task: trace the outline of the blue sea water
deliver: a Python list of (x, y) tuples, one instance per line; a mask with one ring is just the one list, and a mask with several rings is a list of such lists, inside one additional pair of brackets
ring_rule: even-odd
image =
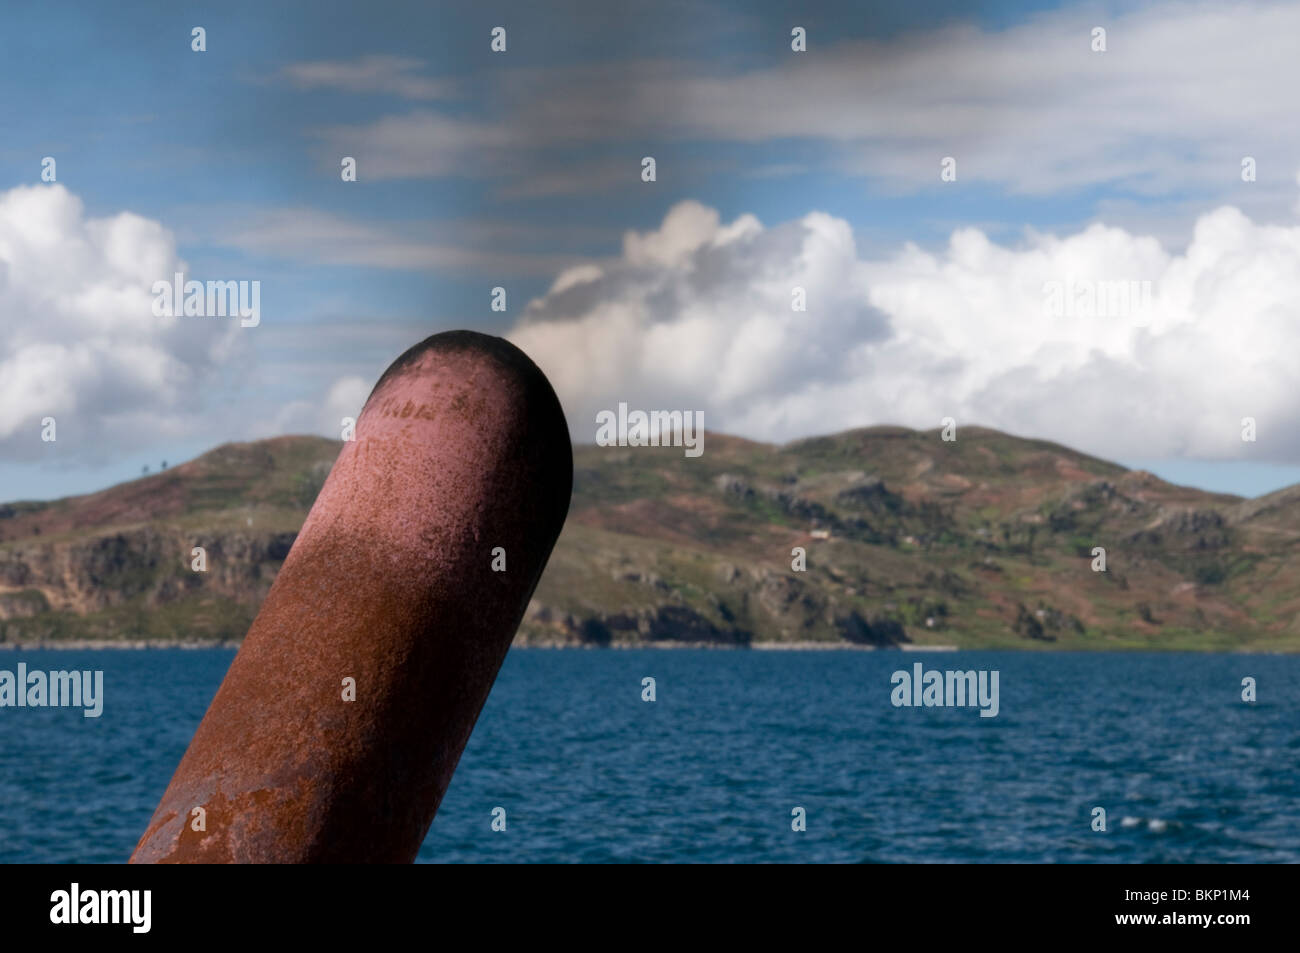
[[(427, 862), (1300, 862), (1300, 730), (1300, 657), (1170, 654), (806, 652), (677, 650), (514, 650), (507, 659), (418, 858)], [(233, 656), (230, 650), (0, 652), (0, 669), (103, 669), (106, 700), (102, 718), (84, 719), (79, 709), (0, 709), (0, 862), (121, 862), (129, 855)], [(983, 719), (976, 708), (896, 708), (890, 703), (891, 673), (920, 661), (928, 668), (999, 670), (1000, 713)], [(1258, 680), (1258, 702), (1241, 701), (1241, 679)], [(1091, 830), (1092, 808), (1105, 807), (1108, 831)], [(657, 701), (640, 700), (645, 676), (656, 678)], [(806, 809), (806, 831), (790, 829), (795, 806)], [(506, 831), (492, 831), (493, 808), (506, 810)]]

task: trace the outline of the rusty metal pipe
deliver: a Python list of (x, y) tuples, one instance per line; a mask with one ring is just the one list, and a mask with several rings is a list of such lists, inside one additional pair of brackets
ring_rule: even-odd
[(560, 404), (544, 375), (522, 352), (501, 338), (462, 331), (434, 335), (405, 353), (380, 377), (357, 422), (355, 442), (346, 442), (278, 576), (131, 858), (131, 862), (411, 862), (424, 838), (566, 517), (572, 482), (572, 448)]

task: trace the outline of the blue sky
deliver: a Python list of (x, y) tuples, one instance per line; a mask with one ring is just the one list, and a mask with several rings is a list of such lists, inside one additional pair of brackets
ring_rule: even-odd
[[(13, 8), (0, 35), (0, 198), (9, 197), (8, 233), (0, 227), (0, 270), (10, 278), (1, 343), (0, 498), (44, 498), (92, 490), (225, 442), (285, 432), (331, 432), (393, 357), (425, 335), (460, 326), (512, 336), (553, 376), (578, 440), (591, 440), (591, 410), (625, 399), (705, 410), (708, 426), (772, 441), (875, 422), (937, 427), (941, 415), (1059, 441), (1182, 482), (1250, 496), (1300, 481), (1300, 444), (1284, 391), (1295, 370), (1281, 311), (1292, 309), (1299, 140), (1286, 98), (1297, 77), (1280, 44), (1295, 16), (1276, 5), (723, 3), (559, 4), (129, 3)], [(261, 281), (261, 325), (237, 331), (209, 317), (162, 332), (125, 300), (143, 261), (185, 261), (193, 278)], [(1030, 307), (1044, 276), (1144, 281), (1156, 285), (1157, 319), (1065, 331), (1030, 314), (1004, 320), (998, 308)], [(796, 280), (825, 306), (804, 324), (773, 323), (772, 310)], [(1236, 167), (1245, 154), (1259, 158), (1258, 178), (1245, 187)], [(1224, 313), (1254, 342), (1234, 355)], [(671, 368), (652, 356), (670, 340), (667, 354), (701, 353)], [(340, 156), (358, 158), (358, 182), (340, 181)], [(1258, 442), (1240, 441), (1238, 421), (1260, 418)], [(57, 251), (76, 237), (94, 248), (84, 260)], [(56, 416), (61, 439), (42, 444), (40, 419)], [(508, 288), (508, 311), (489, 310), (490, 288)], [(95, 237), (121, 215), (149, 223)], [(957, 182), (938, 176), (942, 156), (957, 156)], [(656, 156), (658, 180), (640, 181), (643, 155)], [(57, 159), (57, 183), (41, 182), (42, 157)], [(1089, 49), (1091, 29), (1108, 29), (1108, 51)], [(507, 27), (507, 52), (489, 49), (493, 27)], [(807, 29), (808, 51), (791, 51), (790, 29)], [(206, 52), (191, 50), (192, 27), (206, 29)], [(1207, 216), (1227, 205), (1245, 221)], [(994, 343), (1014, 326), (1016, 347)]]

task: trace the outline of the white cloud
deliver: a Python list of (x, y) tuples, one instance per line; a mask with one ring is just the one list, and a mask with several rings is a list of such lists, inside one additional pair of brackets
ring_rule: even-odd
[(375, 180), (478, 174), (505, 169), (512, 161), (510, 147), (518, 143), (517, 135), (508, 125), (481, 120), (453, 118), (426, 111), (419, 111), (404, 115), (385, 117), (361, 126), (333, 126), (320, 129), (318, 134), (326, 144), (323, 160), (337, 168), (339, 156), (348, 155), (356, 158), (358, 179)]
[[(944, 417), (1060, 441), (1110, 458), (1191, 457), (1300, 462), (1300, 226), (1261, 226), (1230, 206), (1201, 215), (1184, 254), (1174, 254), (1150, 237), (1099, 225), (1062, 237), (1030, 231), (1016, 248), (994, 244), (978, 229), (957, 230), (938, 255), (907, 244), (885, 260), (862, 259), (847, 222), (821, 212), (768, 228), (749, 215), (723, 226), (714, 210), (689, 201), (672, 208), (657, 231), (626, 236), (623, 260), (573, 273), (531, 303), (509, 337), (533, 357), (550, 377), (568, 411), (575, 440), (593, 440), (596, 412), (626, 400), (634, 408), (703, 410), (709, 428), (775, 441), (884, 422), (931, 429)], [(1102, 297), (1103, 316), (1050, 314), (1049, 282), (1064, 290), (1134, 291), (1130, 303)], [(1256, 417), (1260, 440), (1242, 444), (1240, 419)], [(791, 288), (806, 288), (808, 311), (791, 311)]]
[(15, 188), (0, 194), (0, 308), (5, 333), (0, 338), (0, 449), (9, 460), (48, 456), (40, 439), (40, 419), (55, 416), (60, 454), (64, 459), (92, 456), (106, 449), (144, 445), (158, 437), (173, 437), (191, 426), (202, 403), (202, 387), (210, 373), (233, 353), (240, 328), (237, 320), (154, 316), (152, 283), (186, 267), (177, 254), (173, 237), (160, 223), (126, 212), (104, 218), (86, 218), (81, 200), (59, 185)]
[(252, 434), (255, 438), (307, 433), (339, 439), (342, 431), (342, 421), (344, 417), (358, 418), (373, 385), (368, 383), (359, 376), (349, 375), (335, 380), (319, 401), (294, 400), (284, 405), (273, 417), (254, 426)]
[(550, 275), (570, 264), (576, 256), (554, 250), (556, 235), (545, 251), (514, 250), (506, 245), (537, 235), (522, 227), (512, 237), (505, 228), (492, 229), (464, 222), (373, 223), (349, 219), (308, 207), (251, 210), (223, 229), (216, 240), (265, 258), (274, 257), (303, 262), (315, 266), (351, 266), (392, 270), (431, 270), (479, 274)]
[(282, 70), (282, 75), (299, 89), (330, 89), (354, 93), (389, 94), (412, 100), (432, 100), (454, 98), (459, 88), (453, 80), (430, 78), (418, 75), (425, 64), (422, 60), (390, 55), (371, 55), (345, 61), (316, 61), (291, 64)]
[[(378, 178), (503, 175), (522, 180), (505, 194), (588, 194), (625, 174), (631, 182), (642, 151), (629, 151), (626, 159), (588, 160), (575, 175), (573, 150), (592, 143), (659, 143), (670, 152), (680, 143), (816, 142), (821, 164), (898, 192), (922, 192), (939, 188), (939, 160), (946, 155), (958, 159), (958, 183), (982, 183), (1033, 196), (1109, 184), (1138, 199), (1241, 190), (1240, 159), (1249, 154), (1259, 161), (1259, 178), (1242, 201), (1289, 188), (1291, 164), (1300, 147), (1291, 91), (1300, 87), (1300, 62), (1293, 39), (1300, 34), (1300, 5), (1287, 2), (1190, 3), (1157, 3), (1118, 13), (1097, 3), (1041, 13), (1001, 30), (959, 23), (883, 41), (848, 39), (813, 32), (807, 54), (777, 53), (774, 61), (750, 69), (723, 71), (716, 62), (638, 60), (555, 68), (502, 68), (485, 75), (492, 117), (453, 117), (422, 111), (324, 131), (326, 156), (363, 155), (368, 176)], [(1091, 29), (1099, 24), (1108, 30), (1108, 51), (1091, 51)], [(780, 167), (765, 155), (750, 162), (751, 174)]]

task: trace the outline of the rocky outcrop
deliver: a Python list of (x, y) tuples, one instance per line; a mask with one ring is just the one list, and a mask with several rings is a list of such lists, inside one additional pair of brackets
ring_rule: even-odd
[(661, 643), (704, 644), (743, 646), (751, 642), (752, 634), (741, 628), (717, 624), (689, 607), (677, 605), (665, 605), (626, 612), (564, 613), (542, 605), (534, 600), (529, 606), (521, 632), (520, 644), (553, 643), (605, 646), (616, 644)]
[(852, 643), (870, 645), (878, 647), (894, 647), (910, 641), (903, 626), (899, 621), (881, 616), (866, 618), (854, 611), (836, 619), (836, 626), (843, 638)]
[[(135, 602), (148, 606), (164, 605), (201, 592), (252, 605), (260, 604), (296, 537), (296, 532), (260, 533), (249, 531), (188, 533), (145, 527), (82, 538), (26, 543), (0, 548), (0, 620), (29, 617), (38, 596), (46, 611), (86, 614)], [(192, 570), (192, 551), (197, 545), (206, 551), (206, 572)]]

